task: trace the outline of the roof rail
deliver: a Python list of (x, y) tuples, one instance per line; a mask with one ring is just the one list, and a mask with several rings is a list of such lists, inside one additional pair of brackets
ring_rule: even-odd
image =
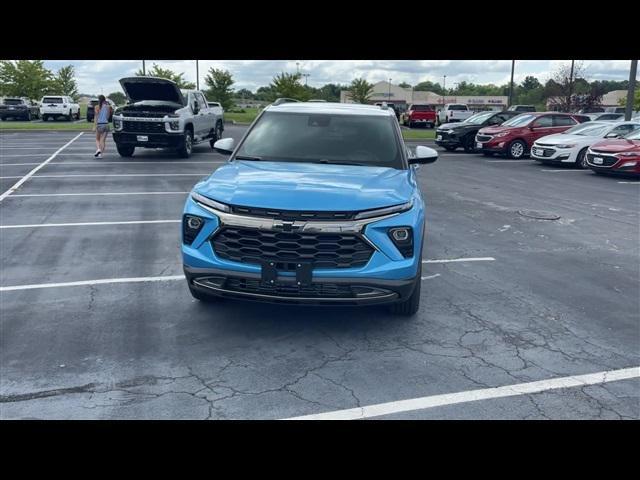
[(295, 99), (289, 98), (279, 98), (275, 100), (272, 105), (275, 106), (285, 103), (287, 103), (300, 102), (300, 101)]

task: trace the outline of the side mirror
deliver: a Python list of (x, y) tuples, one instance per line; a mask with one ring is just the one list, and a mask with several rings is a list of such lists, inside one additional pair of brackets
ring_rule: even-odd
[(614, 132), (610, 132), (604, 137), (607, 138), (619, 138), (620, 136), (620, 134)]
[(415, 149), (415, 155), (409, 158), (409, 164), (412, 165), (427, 164), (435, 162), (438, 158), (438, 152), (434, 149), (426, 146), (418, 145)]
[(198, 105), (196, 101), (194, 101), (192, 105), (192, 110), (194, 114), (197, 114), (199, 111)]
[(233, 152), (235, 144), (235, 140), (230, 137), (228, 138), (224, 138), (219, 140), (215, 142), (213, 147), (218, 153), (225, 154), (230, 154)]

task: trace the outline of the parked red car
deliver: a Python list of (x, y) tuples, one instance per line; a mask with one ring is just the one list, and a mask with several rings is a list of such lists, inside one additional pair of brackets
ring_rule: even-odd
[(418, 105), (412, 104), (402, 116), (402, 121), (403, 125), (411, 127), (419, 124), (427, 126), (429, 128), (433, 128), (436, 122), (436, 112), (434, 107), (430, 105)]
[(607, 173), (627, 175), (636, 177), (640, 177), (640, 130), (637, 130), (620, 139), (606, 139), (591, 146), (587, 153), (587, 165), (596, 173)]
[(487, 127), (480, 130), (475, 138), (477, 149), (487, 156), (491, 156), (495, 154), (504, 154), (513, 159), (521, 158), (528, 154), (531, 147), (535, 141), (541, 137), (562, 132), (578, 124), (591, 120), (586, 115), (570, 114), (554, 112), (529, 112), (517, 116), (497, 126)]

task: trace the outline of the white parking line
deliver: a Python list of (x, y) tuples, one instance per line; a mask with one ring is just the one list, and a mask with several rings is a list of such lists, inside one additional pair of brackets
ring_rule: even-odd
[(488, 261), (495, 261), (495, 257), (470, 257), (466, 258), (448, 259), (443, 259), (423, 260), (422, 262), (423, 264), (436, 263), (444, 263), (465, 262)]
[[(135, 164), (211, 164), (215, 164), (228, 163), (225, 161), (194, 161), (190, 162), (168, 161), (140, 161), (136, 162), (120, 161), (94, 162), (71, 161), (69, 162), (50, 162), (47, 166), (60, 165), (89, 165), (98, 166), (106, 164), (128, 165)], [(39, 165), (38, 162), (29, 163), (25, 162), (26, 163), (0, 163), (0, 167), (7, 166)]]
[(486, 160), (487, 163), (519, 163), (523, 162), (528, 163), (535, 162), (535, 160), (523, 159), (518, 159), (508, 160), (504, 159), (506, 160)]
[(433, 275), (421, 277), (421, 281), (422, 280), (432, 279), (440, 276), (440, 274), (435, 274)]
[(82, 132), (61, 147), (52, 155), (46, 160), (32, 170), (23, 177), (10, 188), (1, 195), (0, 196), (0, 202), (10, 195), (24, 183), (39, 170), (42, 168), (53, 159), (62, 151), (68, 146), (72, 144), (74, 141), (82, 136), (84, 132)]
[(533, 394), (553, 390), (587, 386), (637, 378), (640, 377), (640, 367), (627, 368), (582, 375), (577, 375), (491, 388), (466, 391), (448, 394), (435, 395), (405, 400), (384, 403), (330, 412), (293, 417), (285, 420), (346, 420), (363, 419), (418, 410), (483, 400)]
[[(46, 175), (33, 175), (32, 178), (61, 178), (84, 177), (149, 177), (194, 176), (202, 177), (203, 176), (211, 175), (211, 172), (205, 172), (203, 173), (145, 173), (123, 174), (68, 174)], [(21, 178), (20, 176), (2, 176), (0, 179), (10, 179)]]
[(85, 226), (123, 225), (148, 224), (181, 223), (181, 220), (142, 220), (140, 221), (117, 221), (95, 222), (71, 223), (62, 223), (40, 224), (7, 225), (0, 225), (0, 229), (36, 228), (41, 227), (62, 227)]
[(187, 194), (191, 192), (185, 191), (173, 191), (171, 192), (119, 192), (97, 193), (92, 192), (88, 193), (65, 193), (43, 194), (15, 194), (7, 198), (30, 197), (51, 197), (74, 196), (107, 196), (130, 195), (164, 195)]
[(184, 275), (177, 275), (173, 276), (141, 277), (102, 279), (59, 283), (37, 284), (0, 287), (0, 292), (7, 291), (25, 290), (62, 287), (83, 286), (105, 284), (132, 283), (149, 282), (184, 280)]
[(636, 181), (619, 181), (616, 183), (623, 184), (633, 184), (640, 185), (640, 182)]
[(583, 170), (579, 170), (575, 169), (572, 170), (568, 169), (560, 169), (554, 170), (546, 169), (542, 169), (539, 171), (554, 173), (587, 173)]

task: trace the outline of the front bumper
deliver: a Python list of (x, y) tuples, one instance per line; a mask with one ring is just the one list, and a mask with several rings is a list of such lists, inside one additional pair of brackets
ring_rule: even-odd
[[(588, 152), (586, 157), (588, 167), (594, 171), (609, 174), (625, 176), (640, 177), (640, 160), (636, 160), (635, 158), (619, 158), (612, 155)], [(596, 158), (600, 159), (603, 164), (595, 164)]]
[(553, 163), (560, 164), (565, 163), (572, 164), (576, 162), (579, 149), (575, 148), (567, 148), (561, 149), (554, 146), (539, 146), (534, 144), (530, 152), (530, 157), (535, 160), (545, 163)]
[[(116, 144), (148, 148), (176, 148), (181, 147), (184, 141), (184, 137), (182, 133), (132, 133), (113, 131), (113, 139)], [(139, 140), (139, 137), (147, 137), (146, 141)]]
[[(357, 305), (391, 303), (404, 300), (410, 296), (419, 278), (424, 232), (424, 210), (419, 196), (414, 202), (413, 208), (404, 212), (376, 218), (363, 225), (359, 231), (365, 241), (373, 247), (366, 263), (349, 266), (317, 266), (323, 263), (322, 257), (301, 259), (292, 258), (281, 264), (279, 260), (238, 260), (229, 257), (223, 249), (218, 252), (216, 240), (221, 232), (228, 230), (232, 219), (227, 218), (223, 224), (219, 216), (203, 208), (189, 196), (185, 208), (185, 214), (199, 216), (205, 220), (204, 224), (190, 243), (182, 243), (183, 266), (190, 287), (204, 294), (278, 303), (299, 303), (323, 305)], [(413, 253), (405, 258), (389, 237), (389, 229), (401, 226), (411, 227), (413, 232)], [(269, 244), (258, 246), (254, 248), (264, 249), (262, 257), (268, 255)], [(269, 219), (266, 224), (247, 227), (269, 229)], [(326, 222), (327, 228), (336, 229), (335, 223)], [(288, 245), (287, 250), (297, 251), (293, 245)], [(252, 242), (258, 237), (246, 236)], [(301, 269), (290, 269), (298, 263)], [(334, 235), (327, 232), (320, 235)]]
[(237, 272), (213, 268), (209, 269), (195, 268), (184, 265), (184, 273), (191, 288), (208, 296), (240, 299), (270, 303), (317, 305), (377, 305), (394, 303), (408, 298), (412, 293), (416, 285), (416, 279), (402, 280), (367, 279), (339, 277), (314, 278), (311, 284), (299, 287), (292, 277), (279, 275), (272, 284), (266, 284), (261, 281), (261, 274)]

